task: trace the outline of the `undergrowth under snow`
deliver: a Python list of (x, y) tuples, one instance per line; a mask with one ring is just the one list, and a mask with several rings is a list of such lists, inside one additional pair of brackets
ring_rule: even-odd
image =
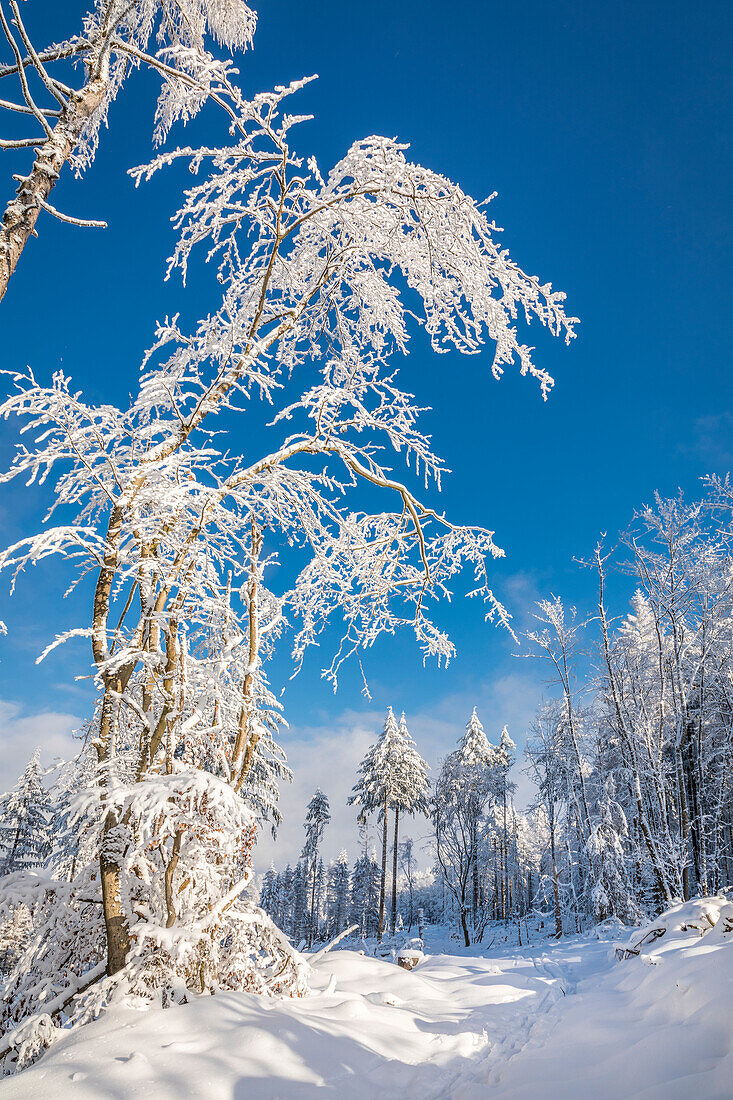
[(160, 1012), (118, 1008), (58, 1042), (37, 1065), (0, 1085), (0, 1097), (96, 1100), (108, 1097), (165, 1100), (176, 1098), (298, 1100), (319, 1094), (353, 1098), (444, 1098), (471, 1100), (495, 1091), (505, 1100), (542, 1096), (543, 1100), (653, 1100), (722, 1100), (730, 1097), (733, 1077), (733, 935), (733, 907), (716, 897), (678, 905), (646, 928), (629, 933), (619, 951), (606, 932), (525, 946), (494, 944), (481, 955), (445, 951), (447, 935), (430, 930), (424, 960), (412, 973), (354, 950), (335, 950), (313, 961), (310, 996), (293, 1000), (227, 992)]

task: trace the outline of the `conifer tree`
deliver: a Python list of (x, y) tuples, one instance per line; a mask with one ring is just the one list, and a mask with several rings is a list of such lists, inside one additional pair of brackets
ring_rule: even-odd
[(357, 923), (363, 937), (378, 935), (378, 923), (381, 879), (380, 868), (372, 850), (366, 850), (356, 862), (353, 871), (351, 889), (351, 923)]
[(412, 814), (417, 812), (428, 813), (428, 793), (429, 781), (427, 776), (428, 764), (420, 757), (414, 742), (409, 733), (403, 711), (398, 729), (398, 736), (391, 746), (389, 760), (390, 777), (392, 788), (391, 802), (394, 808), (394, 829), (391, 924), (393, 935), (396, 931), (397, 913), (397, 890), (400, 812)]
[(259, 905), (277, 923), (281, 926), (278, 917), (278, 897), (280, 877), (276, 871), (273, 864), (264, 875), (260, 893)]
[(463, 735), (459, 742), (457, 752), (463, 768), (463, 779), (464, 793), (468, 800), (467, 807), (470, 832), (470, 847), (473, 854), (471, 862), (472, 896), (472, 910), (474, 929), (478, 921), (479, 895), (479, 826), (482, 809), (488, 793), (487, 782), (489, 776), (498, 765), (500, 760), (498, 750), (488, 741), (482, 724), (474, 707)]
[(27, 944), (32, 930), (32, 914), (25, 904), (21, 903), (14, 910), (11, 915), (0, 922), (0, 975), (5, 976), (11, 971)]
[(358, 817), (359, 822), (364, 824), (370, 814), (376, 813), (381, 824), (382, 836), (381, 869), (378, 928), (377, 935), (381, 942), (384, 928), (384, 909), (387, 855), (387, 836), (390, 792), (385, 765), (385, 743), (398, 733), (397, 721), (390, 706), (385, 722), (384, 729), (377, 742), (369, 747), (358, 769), (360, 777), (355, 785), (347, 802), (350, 805), (355, 803), (361, 807)]
[(328, 895), (328, 936), (335, 936), (341, 933), (347, 926), (351, 904), (350, 873), (347, 852), (342, 849), (337, 860), (330, 865), (329, 872)]
[(43, 784), (40, 763), (40, 751), (37, 747), (32, 755), (22, 775), (11, 791), (0, 800), (0, 868), (4, 875), (43, 864), (49, 852), (51, 811), (49, 795)]
[(328, 799), (319, 786), (309, 803), (304, 824), (306, 839), (301, 858), (305, 860), (311, 885), (310, 913), (307, 936), (309, 947), (313, 941), (317, 924), (317, 914), (316, 895), (319, 876), (322, 880), (322, 861), (319, 874), (319, 848), (325, 827), (330, 820), (330, 810)]

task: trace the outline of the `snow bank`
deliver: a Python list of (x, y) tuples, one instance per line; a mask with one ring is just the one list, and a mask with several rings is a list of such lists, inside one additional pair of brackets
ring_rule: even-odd
[(426, 959), (410, 973), (394, 964), (347, 950), (333, 951), (314, 963), (313, 994), (293, 1001), (230, 993), (200, 998), (188, 1005), (144, 1012), (117, 1009), (63, 1039), (35, 1066), (0, 1083), (0, 1097), (88, 1100), (135, 1097), (140, 1100), (260, 1098), (290, 1100), (313, 1096), (315, 1088), (326, 1088), (331, 1095), (359, 1100), (380, 1096), (423, 1097), (435, 1094), (487, 1047), (487, 1019), (493, 1014), (500, 1027), (519, 1005), (547, 991), (551, 979), (536, 974), (531, 960), (524, 960), (525, 973), (520, 974), (512, 957), (503, 968), (491, 960), (441, 955)]
[[(163, 1011), (118, 1010), (62, 1039), (36, 1066), (0, 1084), (0, 1097), (93, 1100), (134, 1097), (138, 1100), (234, 1100), (302, 1100), (318, 1091), (352, 1100), (379, 1098), (483, 1100), (494, 1091), (504, 1100), (542, 1096), (542, 1100), (730, 1100), (733, 1088), (733, 906), (718, 898), (678, 905), (650, 925), (664, 932), (621, 962), (610, 940), (578, 936), (519, 949), (508, 945), (488, 958), (454, 954), (427, 955), (412, 972), (352, 950), (334, 951), (313, 961), (313, 994), (298, 1000), (280, 1000), (227, 992)], [(648, 930), (640, 929), (625, 942), (633, 946)]]
[[(537, 1044), (532, 1043), (500, 1073), (502, 1100), (515, 1100), (529, 1096), (528, 1088), (541, 1080), (543, 1100), (613, 1100), (729, 1100), (733, 1094), (733, 931), (733, 906), (720, 897), (680, 903), (628, 938), (622, 946), (639, 952), (619, 962), (614, 951), (609, 952), (609, 967), (601, 976), (579, 984), (577, 994), (570, 999)], [(456, 1100), (480, 1095), (469, 1087), (454, 1094)]]

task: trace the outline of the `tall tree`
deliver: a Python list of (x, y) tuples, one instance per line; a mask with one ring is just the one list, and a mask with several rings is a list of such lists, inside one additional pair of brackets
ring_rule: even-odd
[(318, 787), (308, 805), (304, 825), (306, 839), (301, 858), (305, 861), (308, 871), (311, 892), (310, 903), (310, 911), (308, 931), (308, 945), (311, 946), (317, 930), (317, 911), (316, 900), (319, 860), (319, 850), (325, 827), (331, 820), (328, 798)]
[[(470, 832), (470, 847), (472, 854), (471, 874), (472, 884), (472, 910), (474, 929), (477, 928), (479, 907), (479, 854), (480, 850), (479, 835), (481, 814), (483, 809), (482, 793), (499, 762), (497, 749), (490, 744), (478, 716), (476, 707), (474, 707), (457, 750), (464, 769), (464, 787), (467, 800), (467, 810)], [(476, 783), (475, 794), (471, 793), (470, 776), (474, 776)]]
[(341, 850), (338, 859), (331, 864), (328, 875), (328, 897), (327, 901), (328, 909), (328, 935), (332, 937), (338, 935), (347, 928), (351, 906), (351, 897), (350, 872), (347, 854), (346, 850)]
[(562, 734), (563, 711), (561, 704), (550, 701), (540, 706), (525, 747), (528, 773), (534, 781), (537, 791), (536, 805), (543, 807), (547, 819), (551, 869), (552, 893), (556, 936), (561, 936), (563, 931), (562, 908), (560, 894), (558, 845), (560, 823), (559, 816), (567, 797), (563, 781), (566, 774), (562, 756), (563, 741)]
[(509, 892), (509, 874), (508, 869), (509, 859), (507, 803), (509, 794), (513, 791), (515, 786), (508, 778), (508, 774), (515, 761), (515, 751), (516, 747), (509, 734), (506, 724), (502, 730), (496, 756), (496, 767), (499, 775), (502, 807), (503, 859), (503, 881), (502, 904), (504, 919), (508, 917), (510, 909)]
[(428, 795), (429, 781), (427, 775), (428, 766), (419, 754), (414, 742), (409, 733), (404, 712), (402, 712), (396, 738), (390, 742), (387, 758), (387, 766), (390, 778), (391, 794), (390, 801), (394, 811), (394, 823), (391, 924), (392, 934), (396, 932), (397, 910), (397, 892), (400, 813), (427, 813), (429, 808)]
[(482, 838), (482, 827), (485, 810), (497, 793), (494, 771), (498, 759), (496, 750), (489, 745), (475, 708), (456, 749), (445, 758), (442, 764), (431, 803), (431, 813), (435, 834), (435, 847), (437, 863), (443, 881), (455, 901), (466, 946), (471, 943), (467, 915), (471, 906), (475, 871), (477, 867)]
[[(165, 939), (170, 986), (268, 987), (262, 944), (283, 959), (276, 986), (302, 988), (302, 969), (277, 932), (242, 895), (252, 876), (250, 854), (261, 819), (243, 798), (270, 713), (264, 666), (289, 624), (295, 668), (335, 617), (342, 625), (342, 639), (324, 673), (335, 685), (344, 660), (407, 625), (426, 656), (442, 661), (454, 653), (450, 640), (432, 618), (433, 597), (445, 596), (468, 564), (494, 617), (506, 615), (491, 596), (487, 563), (498, 551), (488, 530), (455, 526), (392, 469), (389, 452), (418, 465), (426, 496), (444, 468), (418, 424), (420, 408), (396, 383), (393, 355), (407, 350), (409, 333), (423, 327), (434, 349), (476, 353), (487, 341), (494, 345), (493, 375), (514, 363), (547, 393), (552, 381), (519, 337), (518, 313), (569, 339), (574, 331), (561, 294), (522, 271), (496, 243), (485, 210), (448, 179), (408, 161), (406, 146), (378, 136), (356, 142), (324, 178), (315, 160), (295, 152), (292, 131), (301, 119), (286, 104), (303, 81), (246, 99), (233, 83), (216, 90), (228, 113), (224, 143), (167, 153), (134, 173), (138, 182), (178, 160), (199, 174), (176, 216), (178, 236), (169, 267), (185, 276), (196, 255), (217, 257), (211, 307), (188, 333), (177, 319), (161, 324), (128, 407), (88, 404), (61, 373), (43, 385), (31, 374), (17, 377), (0, 415), (23, 417), (25, 436), (4, 479), (22, 475), (51, 489), (55, 508), (76, 518), (23, 539), (0, 555), (0, 567), (16, 570), (55, 553), (80, 567), (81, 583), (94, 583), (90, 617), (63, 637), (88, 637), (98, 698), (90, 747), (96, 780), (81, 800), (94, 818), (97, 867), (80, 867), (68, 894), (45, 895), (46, 934), (75, 983), (97, 968), (101, 949), (110, 975), (146, 983), (153, 945)], [(259, 438), (259, 413), (273, 446), (245, 459), (224, 437), (226, 428), (247, 409), (251, 440)], [(35, 1010), (42, 975), (32, 967), (2, 1004), (8, 1021)], [(275, 591), (266, 586), (278, 547), (301, 553), (296, 581)], [(73, 932), (96, 903), (100, 916), (81, 938)], [(361, 487), (380, 498), (376, 512), (363, 511)], [(206, 961), (193, 977), (188, 962), (193, 951)], [(44, 971), (53, 961), (39, 955), (34, 965)]]

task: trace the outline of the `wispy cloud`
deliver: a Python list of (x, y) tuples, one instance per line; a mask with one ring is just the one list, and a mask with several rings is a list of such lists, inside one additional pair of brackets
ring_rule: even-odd
[(707, 473), (725, 474), (733, 468), (733, 412), (722, 412), (699, 417), (693, 422), (690, 439), (681, 443), (682, 450), (705, 463)]

